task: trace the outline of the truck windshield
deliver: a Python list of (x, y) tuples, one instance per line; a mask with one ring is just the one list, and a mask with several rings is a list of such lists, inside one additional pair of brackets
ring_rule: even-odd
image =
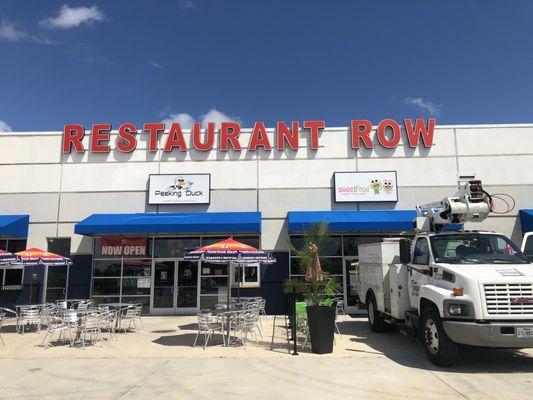
[(484, 234), (447, 234), (432, 236), (430, 240), (435, 262), (446, 263), (503, 264), (515, 264), (530, 263), (519, 249), (508, 239), (504, 236), (491, 234)]

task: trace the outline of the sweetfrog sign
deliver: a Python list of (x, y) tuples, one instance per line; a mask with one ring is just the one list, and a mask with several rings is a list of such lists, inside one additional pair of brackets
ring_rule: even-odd
[(210, 204), (210, 174), (162, 174), (160, 175), (150, 175), (149, 180), (149, 204)]
[(397, 180), (396, 171), (381, 171), (377, 172), (334, 172), (335, 192), (335, 202), (374, 202), (379, 201), (383, 202), (392, 201), (394, 202), (398, 200), (397, 187)]

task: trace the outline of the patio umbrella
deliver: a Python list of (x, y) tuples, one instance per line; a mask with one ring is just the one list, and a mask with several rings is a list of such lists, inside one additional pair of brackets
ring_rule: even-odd
[[(37, 266), (67, 266), (73, 264), (70, 258), (36, 248), (31, 248), (15, 253), (15, 255), (19, 257), (18, 263), (23, 265), (32, 267)], [(32, 291), (33, 280), (34, 279), (30, 278), (30, 290), (29, 303), (31, 303)]]
[(16, 255), (4, 250), (0, 250), (0, 265), (5, 265), (15, 263), (19, 261), (19, 257)]
[[(263, 263), (271, 264), (276, 262), (275, 258), (269, 253), (263, 251), (230, 238), (222, 241), (206, 246), (197, 249), (186, 254), (184, 258), (190, 261), (203, 261), (220, 264), (228, 264), (228, 288), (227, 303), (229, 308), (231, 293), (231, 281), (230, 276), (232, 263), (242, 264)], [(239, 295), (240, 283), (240, 275), (237, 284)]]

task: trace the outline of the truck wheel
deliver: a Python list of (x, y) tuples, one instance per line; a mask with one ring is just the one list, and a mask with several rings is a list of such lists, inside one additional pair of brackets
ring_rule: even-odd
[(448, 367), (454, 364), (458, 356), (459, 346), (448, 337), (445, 332), (438, 312), (432, 308), (427, 308), (423, 313), (421, 321), (421, 331), (427, 356), (432, 363), (438, 366), (444, 367)]
[(370, 328), (374, 332), (385, 332), (385, 322), (382, 314), (378, 311), (375, 298), (373, 294), (369, 294), (367, 300), (367, 304), (368, 320)]

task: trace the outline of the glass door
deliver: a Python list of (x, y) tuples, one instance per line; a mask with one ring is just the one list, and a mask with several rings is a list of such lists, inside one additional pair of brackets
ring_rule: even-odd
[(188, 314), (195, 313), (198, 309), (198, 299), (199, 295), (198, 290), (198, 262), (192, 262), (173, 259), (155, 259), (153, 265), (153, 286), (152, 305), (151, 309), (154, 314)]
[(345, 279), (344, 286), (344, 295), (345, 313), (354, 313), (362, 311), (358, 309), (358, 296), (356, 282), (356, 273), (354, 264), (357, 262), (357, 258), (345, 258), (344, 261), (345, 274), (344, 275)]
[(195, 312), (198, 308), (198, 262), (184, 261), (178, 260), (176, 296), (176, 313), (178, 314)]
[(176, 260), (167, 260), (155, 259), (153, 266), (153, 280), (152, 311), (158, 313), (173, 313), (174, 309), (176, 276), (175, 272), (176, 270)]
[(46, 267), (47, 268), (46, 275), (46, 287), (45, 302), (51, 303), (55, 303), (57, 300), (66, 299), (68, 288), (68, 282), (69, 266), (53, 266), (51, 265)]

